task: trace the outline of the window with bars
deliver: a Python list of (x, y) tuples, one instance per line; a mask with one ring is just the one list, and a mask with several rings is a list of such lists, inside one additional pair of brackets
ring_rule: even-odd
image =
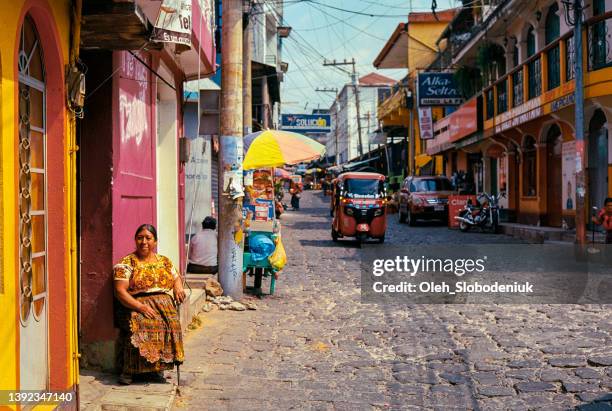
[[(560, 85), (560, 48), (558, 44), (547, 52), (547, 90), (552, 90)], [(557, 4), (553, 3), (548, 11), (545, 24), (545, 40), (547, 45), (555, 41), (560, 36), (560, 26), (559, 9)]]
[(507, 79), (504, 80), (497, 84), (497, 114), (503, 113), (507, 111), (508, 105), (507, 83)]
[(18, 204), (20, 221), (19, 226), (20, 316), (23, 325), (27, 325), (31, 315), (37, 322), (43, 312), (46, 302), (47, 279), (46, 254), (47, 249), (46, 176), (45, 83), (45, 72), (39, 36), (30, 17), (26, 17), (21, 30), (18, 59), (18, 114), (19, 181)]
[(566, 80), (568, 81), (574, 79), (575, 75), (575, 53), (574, 40), (573, 36), (565, 39), (566, 57)]
[(541, 58), (539, 57), (532, 61), (528, 65), (528, 79), (529, 77), (528, 86), (528, 98), (532, 99), (541, 95), (542, 90), (541, 71)]
[(491, 89), (487, 90), (486, 95), (486, 118), (489, 119), (493, 118), (495, 114), (494, 111), (494, 92), (492, 87)]
[(521, 68), (513, 74), (513, 99), (512, 103), (513, 107), (516, 107), (524, 102), (523, 79), (523, 69)]

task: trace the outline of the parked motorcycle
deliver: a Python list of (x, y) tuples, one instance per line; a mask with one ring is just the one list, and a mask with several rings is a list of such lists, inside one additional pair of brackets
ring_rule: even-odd
[(459, 221), (459, 227), (462, 232), (467, 232), (473, 227), (480, 227), (483, 231), (487, 229), (494, 233), (499, 233), (499, 201), (501, 197), (506, 195), (502, 192), (496, 195), (490, 195), (486, 193), (482, 193), (479, 197), (479, 199), (483, 199), (482, 203), (478, 200), (475, 206), (470, 200), (462, 211), (454, 218)]

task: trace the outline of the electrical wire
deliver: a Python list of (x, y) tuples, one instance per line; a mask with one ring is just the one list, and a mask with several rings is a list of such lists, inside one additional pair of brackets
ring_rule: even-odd
[(310, 3), (320, 5), (320, 6), (340, 11), (348, 13), (360, 15), (369, 17), (392, 18), (402, 17), (405, 18), (407, 14), (402, 14), (392, 15), (382, 14), (366, 13), (338, 7), (333, 6), (314, 0), (304, 0), (305, 3)]

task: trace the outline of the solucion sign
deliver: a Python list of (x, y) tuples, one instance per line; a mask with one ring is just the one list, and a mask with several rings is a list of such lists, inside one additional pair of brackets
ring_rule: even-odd
[(327, 114), (281, 114), (281, 129), (291, 131), (302, 133), (327, 133), (331, 132), (331, 115)]

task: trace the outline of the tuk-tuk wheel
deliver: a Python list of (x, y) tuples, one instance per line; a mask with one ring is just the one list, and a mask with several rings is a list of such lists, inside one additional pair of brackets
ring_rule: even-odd
[(385, 236), (383, 236), (379, 238), (378, 241), (380, 244), (383, 244), (385, 240)]
[(333, 241), (336, 242), (338, 241), (338, 237), (339, 238), (337, 233), (335, 229), (332, 226), (331, 232), (331, 236)]

